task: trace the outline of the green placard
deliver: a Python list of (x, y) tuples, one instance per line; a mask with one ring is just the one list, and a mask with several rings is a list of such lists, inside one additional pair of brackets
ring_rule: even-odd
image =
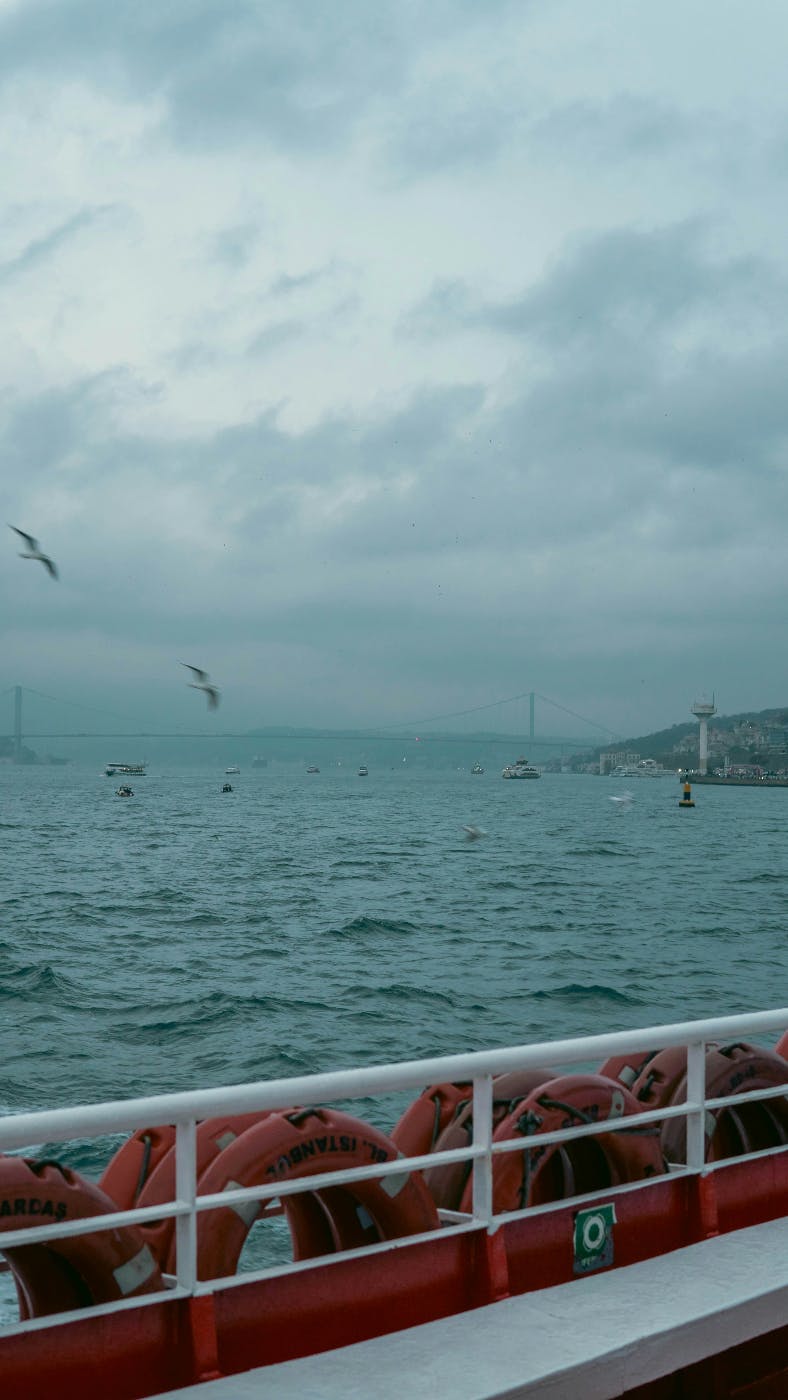
[(615, 1221), (615, 1208), (612, 1203), (593, 1207), (579, 1212), (575, 1215), (573, 1240), (574, 1252), (574, 1272), (579, 1275), (601, 1268), (610, 1266), (613, 1262), (613, 1228)]

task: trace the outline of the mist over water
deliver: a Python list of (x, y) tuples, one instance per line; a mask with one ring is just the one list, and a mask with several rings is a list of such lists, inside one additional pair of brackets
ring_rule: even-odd
[[(156, 770), (132, 781), (134, 798), (116, 798), (117, 781), (89, 768), (4, 768), (0, 814), (5, 876), (0, 897), (0, 991), (5, 1107), (16, 1110), (249, 1080), (770, 1007), (787, 1001), (784, 836), (788, 791), (697, 788), (695, 811), (680, 811), (678, 781), (640, 781), (631, 808), (616, 807), (612, 779), (546, 774), (538, 782), (502, 783), (498, 769), (416, 773), (372, 768), (366, 780), (347, 767), (314, 773), (246, 769), (231, 778), (235, 791), (222, 795), (222, 769)], [(470, 843), (462, 827), (468, 823), (488, 834)]]

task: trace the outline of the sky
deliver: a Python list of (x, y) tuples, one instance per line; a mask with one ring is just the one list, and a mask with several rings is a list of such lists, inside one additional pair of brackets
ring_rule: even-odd
[[(56, 583), (8, 530), (0, 557), (0, 691), (17, 684), (163, 726), (392, 725), (481, 706), (478, 725), (513, 730), (503, 698), (534, 690), (623, 736), (686, 721), (694, 699), (713, 692), (721, 713), (788, 705), (788, 650), (783, 644), (788, 503), (788, 85), (784, 82), (788, 13), (781, 0), (666, 0), (650, 7), (618, 0), (345, 0), (338, 6), (315, 0), (0, 0), (0, 481), (5, 521), (35, 535), (61, 571)], [(205, 668), (222, 691), (220, 710), (210, 713), (180, 662)]]

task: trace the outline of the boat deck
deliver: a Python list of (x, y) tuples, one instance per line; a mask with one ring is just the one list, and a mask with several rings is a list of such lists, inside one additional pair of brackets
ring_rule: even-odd
[[(168, 1400), (272, 1400), (295, 1395), (304, 1400), (378, 1400), (434, 1400), (435, 1396), (461, 1400), (512, 1400), (536, 1396), (549, 1400), (607, 1400), (715, 1357), (714, 1365), (725, 1367), (725, 1351), (788, 1326), (788, 1218), (732, 1232), (656, 1258), (492, 1304), (473, 1311), (331, 1351), (168, 1392)], [(778, 1388), (762, 1394), (785, 1394)]]

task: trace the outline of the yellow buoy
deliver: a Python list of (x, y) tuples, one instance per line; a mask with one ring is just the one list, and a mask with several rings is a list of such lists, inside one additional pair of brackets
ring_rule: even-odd
[(695, 806), (694, 801), (691, 796), (691, 785), (689, 781), (685, 781), (683, 788), (683, 795), (678, 804), (680, 808), (691, 808)]

